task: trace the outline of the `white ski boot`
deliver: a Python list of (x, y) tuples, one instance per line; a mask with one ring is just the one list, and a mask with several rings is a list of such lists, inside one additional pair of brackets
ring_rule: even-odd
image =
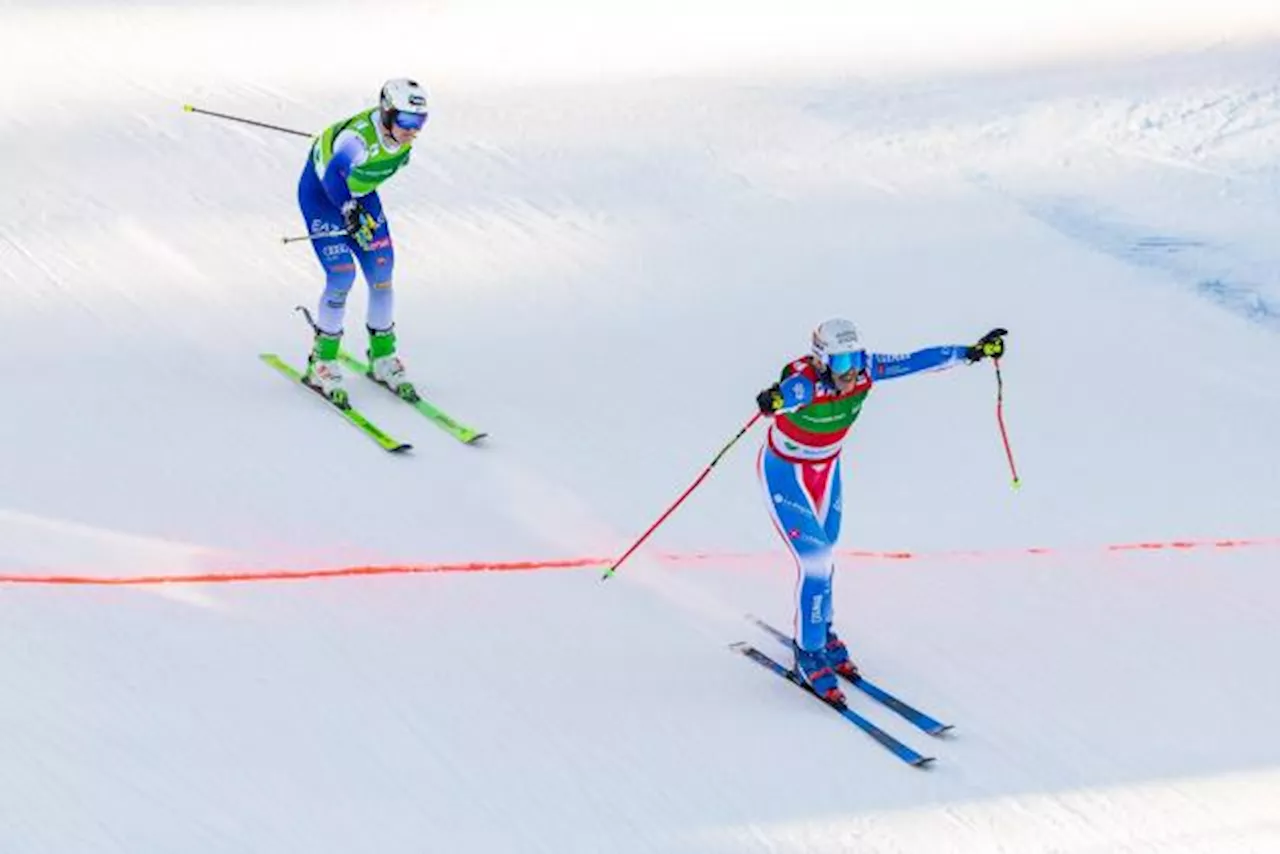
[(369, 347), (367, 354), (369, 361), (369, 375), (371, 379), (385, 386), (407, 401), (413, 402), (419, 399), (415, 388), (408, 378), (404, 364), (396, 353), (396, 336), (393, 327), (383, 330), (374, 330), (368, 327)]
[(317, 330), (313, 348), (308, 358), (308, 368), (303, 378), (303, 382), (341, 408), (347, 408), (349, 404), (349, 396), (344, 384), (344, 377), (337, 359), (342, 333), (331, 334)]

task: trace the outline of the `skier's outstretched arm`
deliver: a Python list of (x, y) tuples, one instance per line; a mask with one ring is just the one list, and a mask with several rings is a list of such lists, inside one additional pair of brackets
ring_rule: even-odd
[(869, 353), (870, 374), (874, 381), (894, 379), (913, 374), (947, 369), (961, 362), (973, 363), (988, 357), (998, 358), (1004, 354), (1004, 336), (1008, 334), (1006, 329), (998, 328), (990, 331), (974, 345), (947, 345), (931, 347), (904, 354)]
[(946, 345), (926, 348), (905, 354), (869, 353), (869, 371), (873, 380), (877, 381), (894, 379), (919, 373), (942, 370), (966, 360), (967, 347), (962, 345)]

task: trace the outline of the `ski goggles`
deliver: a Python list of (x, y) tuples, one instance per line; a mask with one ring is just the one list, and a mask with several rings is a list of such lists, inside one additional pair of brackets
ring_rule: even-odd
[(838, 376), (850, 375), (863, 370), (866, 365), (866, 352), (861, 350), (853, 352), (839, 353), (829, 356), (828, 365), (832, 374)]
[(428, 116), (424, 114), (396, 111), (392, 119), (394, 124), (398, 127), (405, 130), (420, 130), (427, 122)]

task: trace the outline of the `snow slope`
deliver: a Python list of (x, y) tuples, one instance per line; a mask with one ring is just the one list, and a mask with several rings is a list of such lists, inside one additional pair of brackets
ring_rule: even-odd
[[(709, 5), (682, 30), (674, 7), (609, 21), (558, 3), (538, 19), (499, 6), (405, 10), (400, 32), (421, 46), (339, 63), (317, 41), (351, 15), (338, 6), (11, 4), (0, 7), (7, 52), (0, 57), (0, 327), (12, 355), (0, 442), (0, 844), (6, 852), (280, 851), (953, 852), (1267, 851), (1280, 846), (1279, 688), (1267, 675), (1276, 638), (1280, 328), (1278, 14), (1260, 5), (1225, 3), (1212, 21), (1171, 13), (1147, 28), (1144, 4), (1085, 4), (1005, 21), (1012, 29), (910, 25), (924, 5), (859, 20), (816, 2), (782, 22), (753, 5), (736, 26)], [(741, 614), (788, 620), (793, 571), (765, 516), (752, 466), (762, 431), (753, 431), (616, 579), (601, 585), (598, 569), (391, 575), (326, 581), (68, 587), (32, 579), (569, 559), (622, 553), (751, 415), (754, 396), (825, 315), (853, 316), (877, 350), (969, 341), (995, 324), (1010, 328), (1005, 417), (1025, 486), (1011, 491), (986, 365), (886, 384), (877, 390), (847, 450), (845, 548), (913, 554), (912, 559), (845, 558), (837, 582), (838, 622), (866, 671), (958, 729), (938, 743), (855, 696), (855, 707), (939, 760), (927, 773), (906, 768), (823, 708), (726, 652), (730, 641), (758, 637)], [(431, 84), (437, 105), (412, 167), (384, 190), (397, 246), (398, 319), (406, 358), (435, 402), (492, 432), (488, 447), (464, 448), (376, 389), (352, 386), (370, 417), (416, 446), (410, 457), (387, 456), (256, 360), (264, 349), (303, 359), (308, 331), (292, 307), (315, 302), (321, 277), (306, 246), (279, 243), (304, 227), (292, 201), (306, 140), (180, 111), (183, 102), (312, 131), (366, 103), (382, 78), (408, 72)], [(662, 50), (635, 51), (622, 36), (668, 33)], [(1198, 547), (1113, 551), (1108, 544), (1180, 542)], [(348, 321), (358, 347), (364, 299), (357, 289)]]

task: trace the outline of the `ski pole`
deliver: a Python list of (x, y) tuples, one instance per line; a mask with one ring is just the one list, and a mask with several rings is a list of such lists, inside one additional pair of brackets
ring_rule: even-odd
[(294, 242), (319, 239), (323, 238), (340, 237), (348, 236), (345, 232), (339, 231), (321, 232), (304, 235), (281, 237), (282, 243), (286, 244)]
[(184, 111), (204, 114), (243, 123), (304, 137), (310, 137), (314, 134), (231, 115), (207, 110), (188, 104), (183, 104)]
[(695, 480), (679, 497), (644, 533), (632, 546), (606, 570), (601, 580), (606, 580), (614, 575), (617, 569), (676, 509), (701, 483), (736, 442), (763, 416), (758, 411), (725, 446), (720, 450)]
[(1003, 385), (999, 362), (999, 358), (992, 358), (997, 380), (997, 419), (1006, 455), (1012, 476), (1012, 485), (1016, 490), (1021, 485), (1012, 454), (1003, 417)]
[[(311, 138), (312, 134), (297, 130), (266, 123), (254, 120), (199, 108), (189, 104), (183, 104), (184, 111), (208, 115), (304, 137)], [(283, 244), (329, 237), (345, 236), (345, 232), (322, 232), (313, 234), (281, 237)]]

